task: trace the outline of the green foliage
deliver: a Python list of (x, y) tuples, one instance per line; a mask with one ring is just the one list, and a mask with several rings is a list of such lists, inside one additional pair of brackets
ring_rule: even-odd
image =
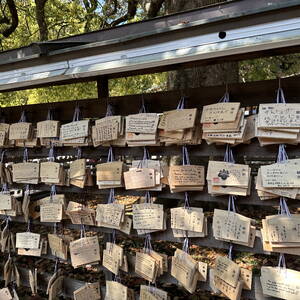
[[(0, 104), (2, 107), (40, 103), (47, 103), (72, 100), (79, 100), (98, 97), (97, 92), (97, 87), (96, 82), (90, 82), (86, 83), (82, 83), (58, 86), (13, 92), (4, 93), (0, 94)], [(130, 94), (134, 94), (154, 92), (160, 91), (166, 89), (167, 73), (155, 73), (157, 74), (142, 75), (123, 78), (113, 79), (109, 80), (109, 84), (110, 96), (118, 96)]]
[(144, 93), (155, 92), (163, 90), (166, 90), (167, 86), (167, 73), (156, 73), (154, 74), (140, 75), (131, 77), (127, 77), (115, 79), (110, 79), (109, 84), (110, 96), (119, 96), (129, 94), (137, 94)]
[[(110, 1), (98, 0), (98, 7), (93, 7), (84, 5), (89, 1), (77, 0), (48, 0), (45, 7), (45, 16), (50, 40), (56, 39), (83, 33), (108, 27), (111, 22), (126, 14), (127, 4), (128, 0), (120, 0), (116, 1), (118, 6), (114, 7), (115, 1)], [(83, 83), (61, 86), (28, 90), (16, 92), (0, 94), (0, 106), (6, 106), (53, 102), (57, 101), (76, 100), (97, 97), (97, 87), (95, 82)], [(283, 77), (295, 75), (299, 74), (299, 62), (300, 54), (289, 55), (255, 59), (240, 62), (240, 80), (243, 82), (259, 80), (273, 79), (279, 76)], [(3, 38), (0, 34), (0, 46), (3, 51), (28, 45), (39, 40), (39, 32), (35, 14), (35, 0), (15, 0), (19, 16), (19, 25), (13, 34), (7, 38)], [(167, 89), (167, 73), (159, 73), (155, 74), (143, 75), (109, 80), (109, 88), (111, 96), (152, 92), (163, 90)], [(136, 17), (126, 22), (134, 22), (147, 18), (147, 1), (141, 1), (138, 7)], [(0, 5), (6, 1), (0, 0)]]
[[(98, 9), (94, 11), (87, 11), (83, 4), (83, 0), (48, 0), (45, 9), (46, 20), (49, 33), (49, 39), (51, 40), (83, 33), (90, 31), (101, 29), (115, 19), (126, 13), (126, 0), (119, 0), (116, 13), (112, 13), (113, 8), (102, 1), (98, 1), (99, 5)], [(34, 89), (0, 94), (0, 106), (10, 106), (39, 103), (47, 103), (52, 102), (93, 98), (97, 98), (97, 87), (94, 81), (89, 83), (81, 83), (62, 86)], [(19, 25), (14, 33), (8, 38), (3, 38), (0, 36), (2, 51), (29, 45), (34, 42), (38, 41), (39, 37), (38, 27), (35, 16), (35, 7), (34, 0), (16, 1), (19, 17)], [(138, 93), (161, 90), (166, 87), (166, 73), (130, 77), (118, 79), (113, 79), (109, 81), (110, 92), (111, 96)], [(139, 7), (138, 14), (131, 22), (140, 20), (145, 17), (143, 8)]]
[(47, 103), (63, 101), (79, 100), (91, 98), (97, 98), (97, 89), (96, 82), (90, 82), (88, 83), (81, 83), (68, 85), (56, 86), (44, 88), (35, 89), (4, 93), (0, 94), (0, 104), (2, 107), (9, 106), (14, 106), (30, 104), (43, 103)]
[(300, 59), (300, 54), (291, 54), (287, 55), (277, 56), (272, 57), (262, 58), (242, 61), (240, 64), (240, 77), (242, 82), (273, 79), (280, 77), (285, 77), (299, 75)]

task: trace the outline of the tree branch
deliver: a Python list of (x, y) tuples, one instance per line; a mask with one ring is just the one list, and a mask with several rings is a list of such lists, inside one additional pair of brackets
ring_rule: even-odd
[(11, 25), (5, 29), (1, 32), (4, 37), (9, 37), (16, 29), (19, 23), (18, 14), (14, 0), (7, 0), (7, 4), (9, 11), (11, 15), (11, 21), (10, 21), (7, 23)]
[(110, 23), (110, 26), (113, 27), (118, 25), (135, 17), (137, 10), (138, 0), (128, 0), (128, 4), (127, 13), (121, 17), (117, 19)]
[(85, 7), (87, 13), (86, 14), (85, 18), (86, 22), (85, 23), (85, 27), (84, 31), (87, 32), (89, 32), (91, 29), (91, 22), (94, 16), (94, 14), (96, 10), (98, 7), (98, 1), (96, 0), (83, 0), (83, 3)]
[(9, 25), (10, 24), (10, 20), (5, 16), (4, 16), (0, 18), (0, 24), (5, 24)]
[(153, 18), (157, 16), (159, 12), (162, 7), (162, 6), (165, 1), (166, 0), (152, 0), (150, 3), (149, 9), (147, 13), (147, 17), (149, 18)]
[(84, 5), (86, 10), (88, 13), (93, 12), (97, 9), (98, 5), (98, 1), (96, 0), (83, 0)]
[[(110, 7), (105, 12), (105, 14), (108, 18), (109, 17), (117, 13), (118, 7), (118, 0), (110, 0), (106, 1), (105, 5)], [(113, 8), (111, 8), (111, 4), (113, 4)]]
[(40, 41), (44, 41), (48, 40), (48, 29), (47, 24), (45, 18), (45, 7), (47, 0), (35, 0), (36, 8), (35, 10), (36, 14), (36, 20), (38, 24), (39, 30), (39, 37)]

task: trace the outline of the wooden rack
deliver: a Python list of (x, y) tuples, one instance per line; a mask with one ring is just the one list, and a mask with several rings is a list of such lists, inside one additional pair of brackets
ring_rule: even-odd
[[(32, 105), (17, 107), (2, 108), (1, 112), (8, 124), (18, 121), (22, 110), (26, 111), (28, 120), (32, 123), (46, 119), (47, 109), (52, 108), (55, 112), (55, 118), (64, 122), (71, 121), (75, 105), (79, 104), (85, 118), (99, 118), (105, 115), (107, 103), (111, 103), (116, 107), (117, 113), (124, 115), (137, 112), (141, 101), (141, 95), (108, 98), (107, 101), (95, 99), (91, 100), (71, 101), (57, 103)], [(234, 84), (228, 87), (232, 100), (240, 101), (242, 106), (247, 107), (274, 101), (276, 88), (279, 83), (275, 80), (248, 83)], [(233, 150), (237, 161), (251, 165), (254, 176), (260, 164), (275, 162), (277, 151), (277, 146), (261, 147), (254, 139), (250, 145), (238, 145)], [(188, 96), (187, 107), (197, 107), (200, 111), (203, 105), (216, 102), (223, 94), (225, 90), (224, 86), (209, 87), (185, 90), (184, 95)], [(184, 91), (173, 91), (143, 95), (150, 112), (161, 112), (175, 108), (178, 101)], [(191, 161), (206, 165), (209, 159), (220, 158), (224, 156), (224, 146), (207, 145), (204, 140), (201, 145), (189, 147)], [(237, 207), (244, 206), (256, 206), (263, 210), (268, 207), (278, 206), (279, 200), (260, 201), (252, 183), (252, 189), (251, 196), (238, 198)], [(223, 206), (227, 204), (228, 197), (215, 197), (208, 195), (206, 189), (202, 192), (190, 192), (192, 205), (201, 206), (204, 202)], [(296, 102), (300, 93), (299, 77), (284, 79), (282, 84), (288, 102)], [(228, 249), (228, 243), (215, 240), (212, 235), (211, 225), (209, 221), (208, 237), (204, 238), (198, 238), (192, 239), (192, 243), (199, 246), (223, 249)], [(86, 193), (91, 199), (95, 195), (102, 195), (105, 200), (108, 190), (98, 190), (96, 186), (83, 189), (75, 187), (57, 187), (58, 193)], [(104, 147), (82, 147), (82, 157), (91, 159), (93, 164), (106, 158), (108, 149)], [(183, 193), (177, 193), (171, 194), (167, 187), (160, 193), (152, 193), (159, 199), (160, 203), (165, 203), (169, 208), (176, 206), (179, 200), (183, 200)], [(181, 155), (181, 146), (176, 146), (164, 147), (148, 147), (150, 155), (165, 156)], [(114, 148), (115, 156), (129, 159), (142, 157), (142, 148), (130, 148)], [(5, 161), (10, 162), (22, 161), (23, 153), (23, 148), (6, 148)], [(239, 251), (270, 255), (263, 251), (261, 240), (257, 236), (254, 248), (234, 245), (234, 251)], [(262, 294), (258, 276), (255, 278), (252, 292), (243, 291), (246, 299), (265, 299)], [(152, 234), (153, 240), (181, 243), (182, 239), (173, 237), (170, 229), (166, 231)], [(29, 159), (36, 159), (47, 158), (49, 150), (45, 148), (34, 148), (29, 150)], [(83, 284), (82, 282), (66, 278), (65, 282), (66, 290), (65, 297), (71, 296), (73, 290)], [(55, 155), (59, 158), (77, 154), (75, 149), (69, 147), (55, 148)], [(290, 157), (299, 157), (300, 153), (297, 146), (288, 146), (287, 151)], [(87, 226), (86, 230), (110, 234), (111, 230), (99, 227)], [(132, 191), (126, 191), (122, 188), (115, 191), (120, 195), (142, 195), (142, 192)], [(44, 191), (50, 191), (50, 186), (40, 184), (32, 188)], [(79, 230), (79, 226), (66, 221), (65, 228)], [(289, 207), (299, 207), (298, 200), (288, 200)], [(199, 284), (199, 289), (210, 290), (209, 283)], [(158, 279), (167, 282), (174, 283), (169, 275)], [(12, 222), (24, 222), (23, 217), (12, 218)], [(36, 221), (32, 223), (46, 226), (53, 226), (52, 224)], [(39, 274), (45, 282), (48, 275)], [(22, 188), (22, 185), (13, 185), (12, 187)], [(49, 256), (42, 256), (46, 259), (54, 259)], [(121, 234), (122, 238), (129, 238), (125, 235)]]

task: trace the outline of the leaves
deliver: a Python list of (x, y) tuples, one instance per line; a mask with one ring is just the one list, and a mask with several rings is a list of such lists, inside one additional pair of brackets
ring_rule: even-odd
[[(0, 2), (0, 35), (2, 51), (26, 46), (36, 41), (48, 39), (52, 40), (101, 29), (114, 25), (133, 22), (158, 15), (170, 8), (168, 2), (164, 0), (53, 0), (24, 0), (20, 1), (4, 0)], [(74, 100), (98, 97), (96, 83), (89, 83), (75, 84), (63, 86), (35, 89), (10, 93), (0, 94), (0, 102), (1, 106), (14, 105), (20, 105), (36, 103), (46, 103), (56, 101)], [(239, 66), (240, 80), (244, 82), (258, 80), (274, 79), (279, 76), (290, 76), (299, 74), (299, 54), (254, 59), (240, 62)], [(144, 93), (166, 90), (168, 76), (171, 83), (175, 80), (166, 73), (143, 75), (109, 80), (110, 96)], [(188, 88), (196, 80), (188, 81)], [(183, 2), (187, 5), (185, 1), (175, 1), (178, 5)]]
[(155, 92), (163, 90), (166, 90), (167, 84), (167, 73), (154, 73), (156, 74), (140, 75), (136, 76), (113, 79), (110, 80), (109, 83), (110, 96), (118, 96), (130, 94), (139, 94), (146, 93)]
[[(128, 0), (108, 0), (104, 1), (88, 0), (25, 0), (21, 1), (15, 1), (19, 19), (19, 24), (13, 33), (7, 38), (3, 39), (1, 44), (2, 50), (6, 50), (26, 46), (36, 41), (48, 39), (52, 40), (83, 33), (101, 28), (110, 26), (111, 23), (117, 20), (120, 20), (115, 24), (124, 22), (134, 17), (132, 21), (136, 21), (146, 17), (143, 10), (137, 0), (129, 0), (129, 5), (127, 6)], [(34, 89), (0, 94), (0, 102), (1, 106), (9, 106), (40, 103), (47, 103), (59, 101), (76, 100), (98, 97), (96, 82), (82, 83), (62, 86)], [(113, 79), (109, 81), (110, 95), (120, 95), (136, 93), (144, 93), (152, 91), (157, 91), (166, 88), (166, 73), (139, 76), (117, 79)], [(6, 14), (2, 16), (5, 27), (9, 16), (9, 11), (5, 11)], [(126, 14), (126, 18), (122, 21), (119, 19)], [(0, 33), (2, 28), (0, 14)]]
[(299, 68), (300, 64), (299, 62), (300, 54), (288, 54), (290, 55), (285, 55), (249, 60), (242, 61), (240, 64), (240, 73), (241, 81), (244, 82), (261, 80), (265, 80), (274, 79), (279, 77), (283, 77), (294, 76), (299, 74)]

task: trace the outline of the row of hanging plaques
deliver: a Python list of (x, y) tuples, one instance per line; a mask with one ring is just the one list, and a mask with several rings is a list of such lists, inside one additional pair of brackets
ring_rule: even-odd
[(239, 102), (230, 102), (228, 92), (223, 96), (218, 103), (204, 106), (201, 115), (197, 108), (185, 109), (185, 98), (180, 99), (177, 109), (160, 113), (147, 113), (144, 104), (139, 113), (126, 116), (114, 115), (110, 105), (108, 105), (106, 116), (95, 121), (81, 118), (79, 106), (75, 108), (73, 121), (62, 125), (58, 120), (54, 120), (50, 111), (46, 120), (33, 124), (27, 121), (24, 111), (19, 122), (12, 124), (0, 123), (0, 147), (33, 147), (53, 145), (57, 147), (66, 146), (115, 146), (119, 147), (130, 146), (153, 146), (177, 144), (182, 145), (200, 145), (203, 138), (209, 143), (237, 145), (243, 143), (250, 143), (251, 139), (257, 137), (261, 145), (280, 144), (298, 144), (300, 139), (300, 121), (299, 117), (300, 103), (286, 104), (283, 92), (279, 87), (277, 94), (277, 103), (259, 104), (259, 113), (245, 118), (245, 109), (241, 107)]
[[(106, 281), (106, 292), (108, 296), (104, 299), (130, 299), (132, 293), (122, 282), (123, 274), (134, 271), (135, 276), (140, 277), (150, 283), (146, 285), (151, 289), (147, 293), (141, 290), (146, 287), (141, 286), (140, 299), (147, 299), (149, 293), (154, 295), (153, 299), (167, 299), (167, 293), (155, 287), (156, 281), (167, 272), (185, 289), (190, 293), (195, 293), (199, 281), (207, 281), (209, 277), (211, 287), (215, 293), (225, 296), (232, 300), (241, 298), (242, 289), (249, 290), (254, 288), (252, 281), (252, 271), (238, 265), (232, 260), (231, 251), (228, 256), (217, 256), (214, 267), (208, 270), (206, 262), (195, 260), (189, 253), (189, 239), (185, 237), (183, 249), (176, 249), (174, 256), (168, 258), (165, 254), (154, 251), (151, 245), (151, 238), (146, 235), (144, 248), (136, 252), (132, 270), (128, 265), (128, 258), (122, 247), (117, 244), (115, 240), (106, 243), (105, 248), (101, 253), (98, 236), (88, 236), (83, 230), (81, 238), (71, 241), (70, 248), (71, 263), (74, 268), (95, 266), (101, 262), (102, 266), (113, 274), (115, 284)], [(298, 283), (300, 278), (300, 272), (287, 269), (283, 261), (285, 256), (281, 256), (279, 267), (261, 267), (261, 283), (264, 294), (284, 299), (298, 299), (299, 295)], [(15, 247), (27, 247), (16, 249), (23, 251), (30, 251), (32, 254), (37, 251), (40, 235), (29, 231), (17, 233)], [(10, 283), (15, 282), (16, 286), (20, 286), (20, 277), (18, 267), (15, 263), (13, 256), (9, 255), (4, 272), (4, 277), (7, 287), (10, 287)], [(55, 299), (63, 290), (64, 273), (57, 267), (48, 285), (50, 293), (48, 299)], [(62, 243), (54, 242), (49, 233), (49, 244), (54, 243), (56, 248), (54, 255), (60, 255), (60, 251), (66, 251), (59, 248)], [(101, 299), (97, 293), (88, 290), (83, 293), (92, 293), (88, 299)], [(119, 286), (119, 291), (110, 291), (110, 285)], [(74, 291), (74, 299), (81, 299), (78, 295)], [(97, 290), (97, 285), (93, 286), (88, 287)], [(57, 238), (64, 239), (60, 234)], [(35, 275), (31, 275), (34, 281)], [(160, 297), (155, 296), (158, 292)], [(33, 294), (38, 292), (33, 290)], [(125, 298), (120, 298), (122, 294)]]
[[(251, 169), (249, 165), (237, 163), (233, 160), (233, 156), (229, 157), (225, 156), (224, 161), (209, 160), (207, 169), (202, 165), (190, 164), (187, 146), (182, 146), (182, 165), (168, 165), (166, 160), (151, 159), (146, 148), (144, 148), (144, 157), (139, 160), (133, 160), (129, 163), (111, 159), (112, 148), (109, 148), (107, 161), (98, 164), (94, 167), (84, 158), (80, 158), (67, 163), (56, 162), (53, 153), (47, 158), (32, 161), (24, 154), (24, 161), (19, 163), (5, 163), (3, 156), (0, 165), (0, 183), (9, 185), (18, 184), (34, 185), (42, 183), (49, 185), (85, 187), (97, 185), (99, 189), (120, 188), (137, 191), (149, 190), (157, 192), (168, 189), (173, 193), (195, 191), (202, 191), (207, 187), (207, 192), (213, 196), (229, 195), (238, 196), (249, 196), (251, 192), (252, 182)], [(289, 159), (260, 167), (253, 183), (261, 200), (267, 200), (282, 197), (294, 199), (300, 199), (300, 181), (299, 177), (300, 167), (300, 158)], [(7, 209), (4, 202), (0, 202), (0, 210)], [(232, 152), (231, 147), (227, 146), (228, 152)]]
[[(155, 176), (157, 169), (143, 168), (144, 164), (155, 162), (147, 158), (147, 149), (145, 155), (142, 160), (136, 162), (137, 168), (131, 168), (125, 173), (135, 173), (130, 177), (134, 189), (145, 191), (145, 196), (140, 199), (140, 203), (130, 203), (132, 210), (132, 219), (126, 215), (126, 205), (121, 202), (115, 202), (110, 199), (115, 199), (115, 190), (112, 184), (114, 178), (109, 177), (110, 169), (107, 165), (115, 162), (104, 163), (104, 174), (109, 183), (110, 192), (109, 203), (97, 205), (96, 209), (71, 201), (67, 204), (63, 194), (56, 194), (56, 185), (52, 183), (50, 196), (44, 198), (34, 202), (30, 201), (30, 189), (29, 182), (22, 182), (27, 183), (22, 204), (10, 193), (8, 184), (4, 183), (0, 197), (0, 212), (8, 216), (14, 216), (23, 215), (26, 222), (30, 218), (36, 219), (40, 218), (41, 222), (59, 222), (69, 218), (73, 224), (82, 224), (117, 229), (129, 235), (132, 227), (136, 230), (138, 234), (143, 234), (147, 231), (166, 231), (169, 226), (166, 221), (167, 215), (164, 211), (162, 204), (154, 204), (149, 192), (160, 190), (157, 186), (148, 185), (145, 176), (152, 177), (154, 185), (156, 176), (160, 179), (161, 173)], [(235, 164), (231, 149), (227, 146), (224, 161), (210, 161), (208, 167), (207, 178), (209, 190), (215, 189), (219, 192), (212, 195), (229, 195), (229, 212), (215, 209), (212, 226), (215, 238), (238, 243), (253, 248), (256, 234), (255, 221), (236, 213), (235, 204), (237, 196), (246, 196), (249, 189), (250, 168), (246, 165)], [(170, 209), (170, 226), (174, 237), (203, 237), (207, 235), (207, 221), (202, 208), (192, 208), (187, 205), (189, 201), (188, 191), (203, 190), (203, 167), (190, 165), (186, 147), (183, 147), (183, 166), (174, 166), (175, 171), (170, 175), (174, 177), (170, 187), (174, 188), (176, 192), (184, 192), (185, 206)], [(281, 197), (281, 207), (285, 211), (289, 211), (285, 199), (297, 197), (300, 184), (294, 184), (298, 179), (298, 159), (288, 159), (283, 145), (280, 145), (277, 163), (261, 167), (264, 181), (268, 184), (274, 184), (270, 187), (264, 187), (268, 194), (274, 193), (269, 198)], [(293, 229), (300, 227), (300, 219), (298, 215), (293, 215), (293, 219), (283, 218), (279, 215), (264, 220), (262, 234), (265, 248), (275, 252), (293, 253), (298, 254), (298, 230)], [(272, 238), (275, 228), (277, 232), (277, 240)], [(290, 232), (284, 240), (282, 236), (284, 231)], [(281, 229), (280, 223), (285, 224)], [(39, 206), (39, 213), (35, 208)], [(277, 187), (282, 182), (282, 187)], [(237, 228), (244, 228), (238, 231)], [(284, 242), (288, 244), (279, 244)]]

